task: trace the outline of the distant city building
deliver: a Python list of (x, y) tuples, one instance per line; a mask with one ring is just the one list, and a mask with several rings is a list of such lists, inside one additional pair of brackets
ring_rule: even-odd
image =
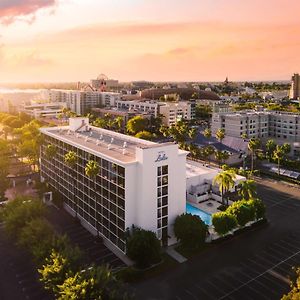
[(94, 107), (109, 106), (116, 106), (116, 101), (120, 99), (120, 93), (108, 92), (95, 91), (88, 86), (81, 90), (57, 90), (53, 89), (42, 92), (40, 96), (46, 102), (64, 102), (70, 110), (74, 112), (78, 115), (82, 115), (89, 111)]
[(215, 93), (210, 91), (200, 91), (193, 88), (165, 88), (167, 89), (161, 88), (153, 88), (151, 89), (146, 89), (142, 91), (141, 96), (148, 99), (158, 100), (166, 95), (171, 94), (175, 94), (179, 95), (181, 99), (187, 100), (191, 99), (193, 94), (195, 93), (198, 95), (198, 99), (201, 100), (220, 100), (219, 96)]
[(290, 93), (289, 97), (290, 99), (299, 100), (300, 98), (300, 77), (298, 73), (295, 73), (292, 77), (291, 84)]
[(57, 117), (61, 112), (62, 114), (63, 109), (67, 107), (65, 102), (57, 102), (53, 103), (39, 103), (25, 104), (21, 107), (20, 112), (23, 112), (29, 115), (34, 118)]
[(212, 118), (212, 124), (211, 126), (213, 135), (220, 128), (224, 129), (227, 136), (240, 137), (244, 134), (248, 136), (248, 138), (260, 138), (265, 139), (272, 138), (280, 142), (286, 142), (291, 144), (293, 154), (296, 155), (300, 150), (300, 114), (278, 111), (262, 111), (225, 112), (213, 113)]
[(92, 79), (90, 82), (93, 89), (104, 92), (104, 91), (112, 89), (116, 89), (119, 87), (119, 83), (118, 80), (110, 79), (105, 75), (104, 74), (100, 74), (97, 78), (98, 79)]
[(116, 106), (118, 110), (126, 110), (139, 113), (149, 113), (153, 115), (155, 117), (157, 117), (159, 113), (159, 103), (156, 101), (149, 100), (145, 99), (142, 99), (138, 100), (120, 100), (116, 101)]
[(178, 121), (187, 120), (185, 121), (191, 120), (195, 118), (195, 102), (181, 101), (179, 102), (160, 102), (159, 108), (159, 112), (163, 117), (163, 124), (170, 126), (175, 125)]

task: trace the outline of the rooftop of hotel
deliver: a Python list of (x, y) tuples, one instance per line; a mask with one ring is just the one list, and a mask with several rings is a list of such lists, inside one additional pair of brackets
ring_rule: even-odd
[(186, 168), (186, 178), (191, 178), (196, 176), (208, 174), (213, 172), (215, 173), (217, 173), (221, 170), (214, 167), (210, 166), (206, 164), (202, 164), (194, 161), (188, 160), (187, 159)]
[(163, 143), (161, 144), (136, 138), (112, 131), (88, 125), (88, 131), (75, 131), (70, 129), (70, 126), (61, 126), (57, 127), (41, 128), (41, 132), (65, 142), (88, 151), (96, 155), (102, 154), (108, 157), (124, 163), (136, 162), (136, 148), (140, 148), (144, 149), (156, 147), (162, 147), (173, 143)]

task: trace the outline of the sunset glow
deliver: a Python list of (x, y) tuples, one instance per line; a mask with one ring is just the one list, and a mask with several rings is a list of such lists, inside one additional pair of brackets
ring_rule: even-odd
[(227, 76), (233, 80), (288, 80), (293, 72), (300, 71), (300, 20), (296, 13), (300, 8), (299, 1), (293, 0), (288, 1), (280, 0), (265, 1), (211, 0), (164, 1), (136, 0), (109, 1), (99, 0), (0, 0), (0, 82), (61, 81), (89, 80), (101, 72), (122, 81), (136, 80), (140, 79), (161, 81), (176, 80), (191, 80), (196, 81), (223, 80)]

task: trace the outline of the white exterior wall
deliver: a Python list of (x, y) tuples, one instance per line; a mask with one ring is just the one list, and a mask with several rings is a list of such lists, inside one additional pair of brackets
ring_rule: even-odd
[[(186, 198), (186, 180), (185, 176), (186, 160), (186, 153), (178, 153), (178, 145), (170, 145), (168, 146), (144, 149), (137, 148), (137, 176), (136, 185), (137, 189), (136, 194), (136, 225), (145, 229), (157, 232), (157, 212), (158, 208), (157, 199), (157, 167), (161, 166), (168, 165), (168, 235), (172, 236), (173, 230), (173, 225), (176, 217), (185, 212)], [(167, 159), (159, 162), (155, 162), (158, 156), (160, 151), (164, 151)]]

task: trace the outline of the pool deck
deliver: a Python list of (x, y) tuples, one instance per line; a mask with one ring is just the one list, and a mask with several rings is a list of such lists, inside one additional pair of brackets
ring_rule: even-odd
[[(213, 214), (217, 212), (221, 212), (218, 209), (218, 207), (222, 204), (213, 199), (211, 199), (200, 203), (188, 202), (187, 200), (187, 203), (207, 213), (212, 215)], [(233, 204), (231, 203), (233, 202), (229, 200), (229, 205)], [(210, 203), (209, 205), (207, 204)]]

